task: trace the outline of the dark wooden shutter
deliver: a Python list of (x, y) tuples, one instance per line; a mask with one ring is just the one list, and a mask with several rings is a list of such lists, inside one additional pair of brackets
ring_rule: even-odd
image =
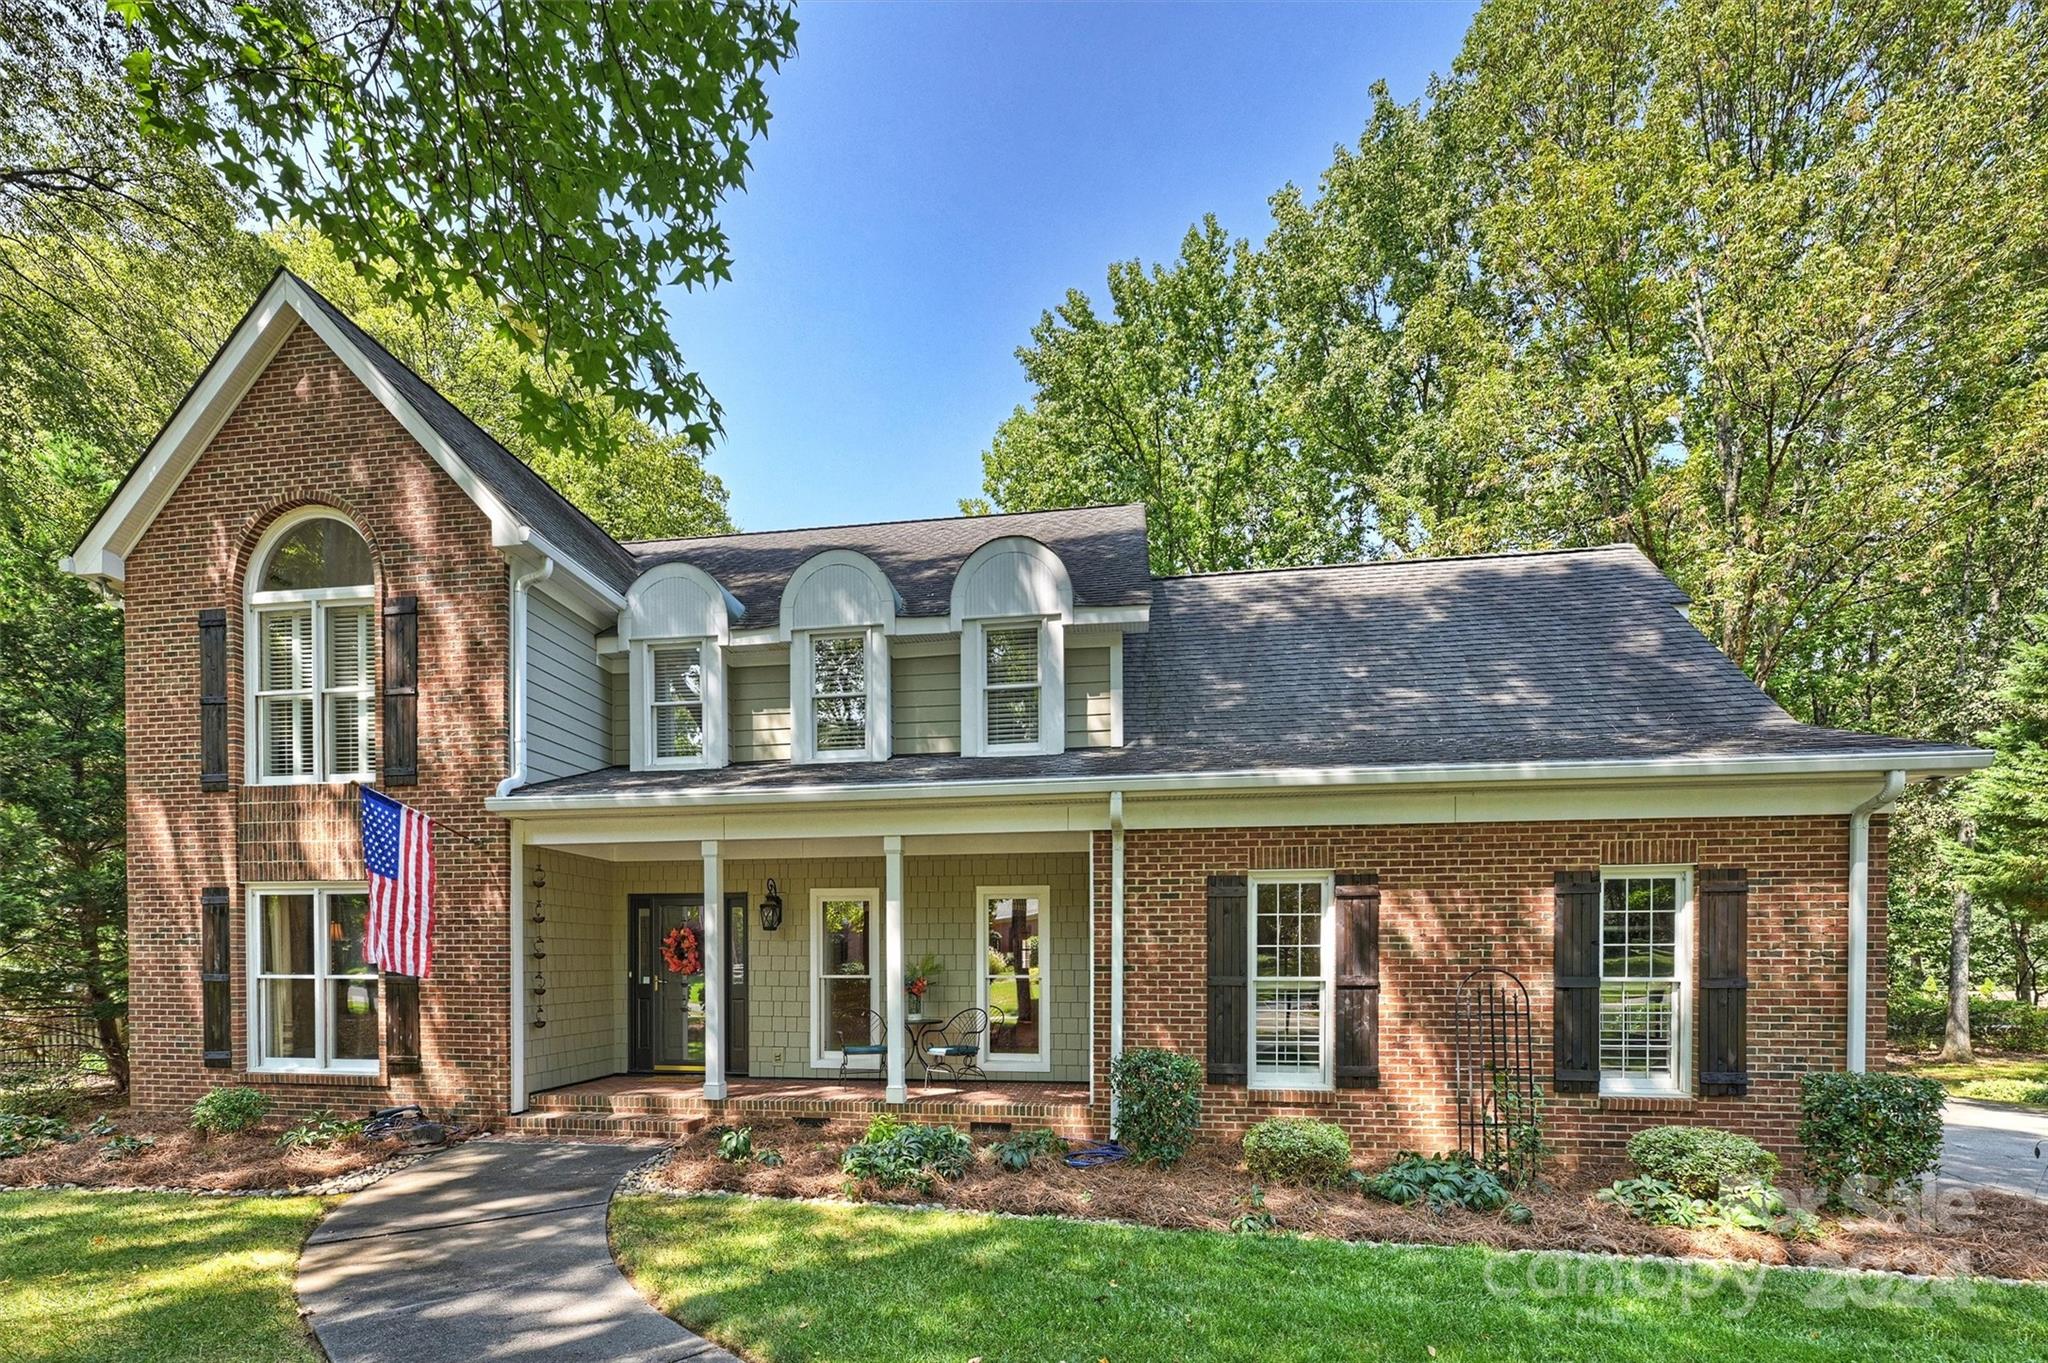
[(1244, 875), (1213, 875), (1208, 878), (1207, 921), (1208, 975), (1207, 1078), (1210, 1083), (1245, 1086), (1248, 1076), (1248, 990), (1249, 962), (1248, 881)]
[(206, 790), (228, 789), (228, 709), (227, 618), (225, 609), (206, 609), (198, 613), (200, 704), (200, 785)]
[(1380, 894), (1376, 873), (1350, 873), (1336, 876), (1335, 899), (1337, 956), (1335, 979), (1335, 1081), (1338, 1088), (1377, 1088), (1379, 1083), (1379, 968)]
[(1709, 1096), (1745, 1095), (1748, 1085), (1746, 1023), (1746, 1005), (1749, 982), (1746, 971), (1748, 885), (1746, 871), (1737, 867), (1700, 870), (1700, 952), (1701, 966), (1700, 1017), (1700, 1093)]
[(412, 785), (418, 780), (418, 619), (417, 596), (407, 594), (390, 597), (383, 606), (383, 648), (382, 727), (381, 746), (383, 783), (388, 786)]
[(204, 1066), (212, 1068), (228, 1068), (232, 1063), (230, 976), (229, 890), (225, 887), (207, 887), (201, 893), (201, 954), (202, 1048)]
[(385, 974), (383, 978), (386, 1012), (385, 1058), (387, 1074), (418, 1074), (420, 1067), (419, 979), (410, 976)]
[(1559, 1093), (1599, 1091), (1600, 963), (1599, 959), (1601, 879), (1597, 870), (1557, 870), (1554, 882), (1554, 1086)]

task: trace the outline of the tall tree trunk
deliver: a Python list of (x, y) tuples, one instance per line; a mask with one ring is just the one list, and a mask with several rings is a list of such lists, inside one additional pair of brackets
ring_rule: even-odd
[(1955, 893), (1951, 934), (1949, 972), (1949, 1007), (1941, 1055), (1944, 1060), (1967, 1063), (1973, 1059), (1969, 1017), (1971, 910), (1971, 896), (1966, 888), (1958, 887)]
[(2036, 968), (2030, 954), (2028, 925), (2023, 920), (2015, 918), (2012, 924), (2015, 958), (2015, 992), (2017, 997), (2031, 1006), (2038, 1002), (2038, 980)]

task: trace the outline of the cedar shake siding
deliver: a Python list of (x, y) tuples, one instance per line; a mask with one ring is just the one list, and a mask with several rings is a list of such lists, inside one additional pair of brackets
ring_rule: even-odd
[[(326, 1106), (349, 1113), (387, 1101), (413, 1101), (468, 1118), (504, 1112), (508, 1099), (505, 927), (508, 873), (506, 824), (482, 808), (506, 769), (507, 568), (481, 512), (308, 327), (296, 327), (127, 558), (126, 606), (131, 1019), (136, 1104), (153, 1112), (185, 1108), (210, 1086), (246, 1082), (268, 1091), (285, 1112)], [(255, 883), (363, 879), (355, 804), (348, 785), (246, 785), (243, 588), (251, 554), (265, 529), (287, 509), (328, 506), (354, 520), (372, 547), (379, 604), (407, 595), (418, 597), (418, 782), (400, 793), (438, 821), (438, 919), (434, 974), (421, 988), (422, 1068), (417, 1076), (247, 1074), (247, 888)], [(230, 1063), (207, 1068), (201, 1032), (202, 895), (209, 886), (229, 888)], [(202, 677), (196, 621), (203, 610), (223, 611), (226, 629), (226, 782), (217, 790), (202, 782)]]

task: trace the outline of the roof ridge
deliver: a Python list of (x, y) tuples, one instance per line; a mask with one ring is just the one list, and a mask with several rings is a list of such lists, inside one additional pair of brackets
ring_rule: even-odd
[(1621, 550), (1641, 553), (1640, 547), (1622, 540), (1605, 545), (1486, 552), (1434, 556), (1416, 555), (1374, 560), (1349, 560), (1327, 563), (1270, 566), (1155, 575), (1157, 581), (1196, 581), (1215, 578), (1264, 575), (1297, 572), (1317, 572), (1338, 569), (1384, 569), (1494, 560), (1599, 554)]
[(932, 517), (906, 517), (860, 522), (750, 530), (738, 530), (714, 534), (642, 540), (620, 541), (621, 547), (636, 551), (652, 546), (689, 544), (708, 541), (781, 534), (810, 534), (832, 531), (868, 529), (917, 524), (938, 524), (1009, 519), (1060, 514), (1070, 512), (1115, 510), (1144, 507), (1142, 502), (1092, 503), (1078, 506), (1049, 508), (1034, 510)]

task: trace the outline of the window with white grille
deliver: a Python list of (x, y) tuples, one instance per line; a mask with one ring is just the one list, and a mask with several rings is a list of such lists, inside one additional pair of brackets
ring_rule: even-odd
[(868, 747), (869, 702), (867, 668), (867, 640), (864, 632), (814, 635), (810, 637), (811, 665), (812, 748), (818, 753), (863, 753)]
[(250, 698), (248, 715), (253, 779), (259, 782), (359, 780), (373, 777), (376, 763), (376, 613), (369, 547), (352, 526), (330, 515), (316, 515), (286, 521), (260, 556), (251, 583), (248, 639)]
[(1603, 872), (1601, 926), (1600, 1070), (1602, 1091), (1618, 1093), (1677, 1093), (1683, 1091), (1686, 1054), (1686, 1000), (1690, 953), (1686, 948), (1690, 911), (1690, 876), (1682, 870), (1626, 870)]
[(1251, 974), (1250, 1083), (1253, 1088), (1284, 1089), (1321, 1088), (1330, 1086), (1331, 1033), (1334, 951), (1331, 883), (1324, 877), (1274, 876), (1251, 879)]
[(655, 761), (698, 758), (704, 754), (705, 728), (705, 700), (703, 650), (699, 644), (653, 646), (649, 650), (649, 731), (652, 757)]
[(253, 1069), (315, 1069), (375, 1072), (379, 1055), (379, 973), (366, 957), (368, 897), (360, 888), (307, 887), (253, 894), (250, 921), (250, 1054)]
[(1011, 626), (991, 626), (984, 629), (985, 739), (989, 748), (1038, 744), (1040, 733), (1042, 681), (1040, 667), (1040, 626), (1034, 623)]

